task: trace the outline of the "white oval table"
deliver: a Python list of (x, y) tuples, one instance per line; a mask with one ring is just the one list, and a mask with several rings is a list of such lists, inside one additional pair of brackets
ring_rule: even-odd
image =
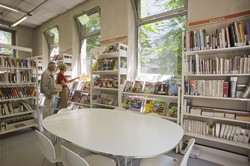
[(158, 117), (140, 114), (131, 112), (103, 109), (86, 109), (82, 110), (77, 110), (66, 113), (56, 114), (48, 117), (43, 120), (43, 126), (46, 130), (55, 135), (73, 143), (83, 148), (91, 151), (98, 152), (120, 156), (136, 158), (146, 158), (156, 156), (167, 152), (175, 148), (183, 136), (183, 129), (175, 123)]

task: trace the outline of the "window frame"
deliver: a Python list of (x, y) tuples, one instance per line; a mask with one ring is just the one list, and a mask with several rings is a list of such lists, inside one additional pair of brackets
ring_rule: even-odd
[[(59, 26), (57, 25), (55, 25), (48, 28), (48, 29), (44, 31), (44, 35), (46, 39), (48, 46), (48, 54), (49, 62), (51, 58), (50, 55), (53, 49), (59, 47), (60, 35)], [(54, 28), (57, 28), (58, 32), (58, 37), (59, 35), (58, 39), (58, 43), (55, 43), (51, 44), (49, 40), (49, 38), (47, 34), (47, 32), (51, 30), (52, 29)]]
[(81, 51), (82, 45), (85, 43), (83, 42), (87, 42), (88, 38), (99, 36), (101, 35), (101, 27), (100, 25), (100, 29), (96, 31), (89, 33), (83, 33), (83, 35), (82, 35), (79, 24), (77, 19), (80, 15), (81, 16), (85, 14), (88, 15), (88, 16), (93, 14), (98, 13), (100, 18), (101, 18), (101, 10), (99, 6), (97, 6), (95, 7), (85, 11), (83, 11), (79, 14), (75, 15), (74, 18), (75, 25), (77, 29), (79, 38), (80, 47), (79, 52), (80, 52), (79, 57), (80, 63), (79, 61), (80, 65), (80, 68), (81, 74), (83, 70), (84, 72), (84, 67), (81, 65), (82, 61), (81, 63), (82, 58), (81, 55), (82, 55)]
[[(11, 34), (11, 45), (15, 45), (16, 43), (16, 31), (4, 28), (0, 27), (0, 30), (3, 31), (10, 32)], [(13, 56), (16, 56), (16, 50), (13, 49)]]
[(99, 13), (99, 17), (100, 17), (101, 11), (100, 7), (99, 6), (95, 7), (91, 9), (84, 11), (83, 11), (79, 14), (74, 16), (74, 20), (78, 33), (80, 41), (81, 44), (82, 40), (87, 39), (85, 38), (96, 36), (101, 34), (101, 28), (97, 31), (89, 33), (84, 33), (84, 35), (81, 34), (81, 31), (78, 25), (78, 23), (77, 18), (82, 15), (86, 14), (87, 15), (91, 15), (97, 13)]
[[(136, 67), (137, 67), (137, 75), (146, 74), (141, 72), (141, 66), (140, 43), (139, 38), (140, 40), (140, 26), (166, 20), (182, 16), (188, 16), (188, 0), (183, 0), (184, 2), (184, 7), (179, 8), (177, 9), (171, 10), (153, 15), (141, 18), (141, 0), (131, 0), (132, 8), (134, 13), (135, 21), (135, 28), (136, 34), (135, 39), (137, 44), (135, 47), (136, 54), (138, 63)], [(181, 74), (181, 70), (180, 72), (178, 68), (176, 73)]]

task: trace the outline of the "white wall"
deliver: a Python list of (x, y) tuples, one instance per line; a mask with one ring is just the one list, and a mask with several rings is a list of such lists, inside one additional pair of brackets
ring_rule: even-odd
[(34, 42), (34, 55), (43, 55), (48, 58), (48, 54), (43, 47), (46, 42), (43, 33), (46, 29), (54, 25), (59, 25), (59, 46), (61, 51), (72, 48), (73, 56), (78, 56), (80, 51), (79, 41), (77, 32), (73, 18), (76, 15), (82, 12), (90, 9), (99, 5), (101, 9), (101, 41), (117, 37), (123, 36), (127, 36), (128, 32), (127, 4), (129, 2), (126, 0), (89, 0), (85, 2), (70, 10), (65, 13), (54, 18), (40, 26), (35, 29), (34, 34), (35, 41)]

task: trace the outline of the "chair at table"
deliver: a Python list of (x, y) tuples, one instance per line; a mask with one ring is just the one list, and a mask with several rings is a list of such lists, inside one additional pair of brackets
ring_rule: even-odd
[(99, 155), (90, 155), (84, 158), (81, 157), (81, 156), (67, 148), (63, 146), (61, 146), (62, 150), (62, 161), (64, 166), (116, 166), (116, 162), (112, 159)]
[(48, 138), (42, 133), (36, 130), (36, 134), (38, 138), (39, 143), (39, 147), (41, 152), (44, 157), (43, 164), (43, 166), (46, 158), (49, 162), (54, 163), (62, 162), (61, 151), (61, 150), (60, 146), (63, 145), (68, 147), (78, 153), (79, 153), (83, 150), (82, 149), (75, 146), (70, 143), (66, 142), (61, 143), (54, 146), (50, 140), (49, 138)]
[(177, 159), (164, 155), (160, 155), (155, 157), (144, 159), (141, 160), (140, 166), (187, 166), (188, 159), (195, 142), (195, 139), (193, 138), (191, 138), (188, 143), (187, 150), (180, 164), (179, 164)]

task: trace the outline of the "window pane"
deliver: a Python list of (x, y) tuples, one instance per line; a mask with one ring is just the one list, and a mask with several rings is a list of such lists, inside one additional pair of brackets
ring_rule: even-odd
[[(12, 33), (7, 31), (0, 30), (0, 43), (4, 44), (8, 44), (11, 45), (12, 43)], [(0, 48), (0, 54), (4, 54), (13, 55), (13, 51), (12, 49), (4, 48)]]
[(58, 44), (59, 42), (59, 32), (58, 27), (53, 27), (55, 28), (52, 28), (46, 31), (45, 34), (46, 37), (49, 44), (50, 45), (54, 44)]
[(93, 36), (88, 38), (84, 40), (83, 41), (81, 49), (81, 73), (88, 74), (92, 73), (91, 72), (91, 59), (90, 54), (89, 54), (91, 49), (97, 46), (100, 46), (100, 35), (96, 36)]
[(177, 9), (183, 7), (184, 7), (184, 0), (140, 0), (141, 4), (140, 5), (140, 10), (138, 10), (142, 12), (140, 12), (141, 18), (142, 18), (150, 16), (161, 13), (172, 10)]
[(100, 17), (98, 12), (90, 15), (85, 14), (77, 17), (76, 19), (78, 28), (80, 32), (81, 36), (83, 36), (90, 33), (96, 32), (100, 30)]
[(167, 20), (166, 20), (144, 25), (139, 27), (139, 34), (140, 52), (139, 50), (140, 58), (140, 70), (142, 74), (150, 74), (173, 75), (177, 75), (181, 73), (181, 63), (182, 41), (182, 31), (184, 31), (186, 24), (186, 16), (182, 16)]

